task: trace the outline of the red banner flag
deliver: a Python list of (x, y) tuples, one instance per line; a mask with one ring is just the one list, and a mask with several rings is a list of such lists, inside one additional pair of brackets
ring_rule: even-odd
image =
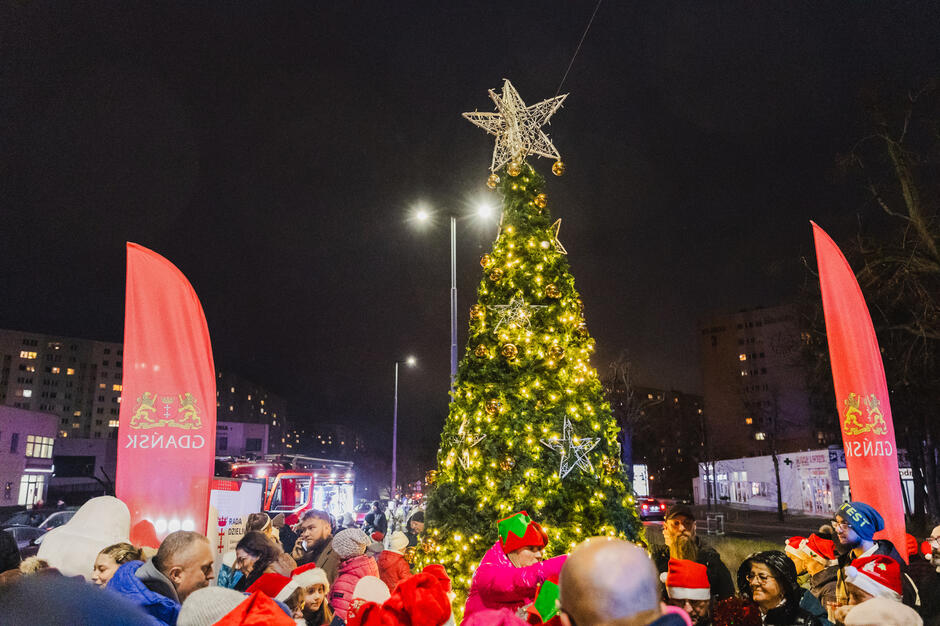
[(902, 556), (906, 551), (904, 513), (898, 465), (896, 441), (881, 354), (868, 309), (853, 272), (838, 247), (819, 226), (812, 222), (825, 320), (836, 399), (845, 451), (846, 463), (853, 500), (865, 502), (875, 508), (885, 520), (885, 530), (877, 536), (891, 540)]
[(195, 292), (183, 274), (165, 258), (137, 244), (127, 243), (127, 275), (122, 393), (119, 424), (116, 478), (116, 496), (126, 503), (131, 513), (132, 537), (150, 545), (176, 530), (206, 532), (210, 481), (214, 473), (214, 454), (216, 414), (215, 372), (209, 334), (202, 308)]

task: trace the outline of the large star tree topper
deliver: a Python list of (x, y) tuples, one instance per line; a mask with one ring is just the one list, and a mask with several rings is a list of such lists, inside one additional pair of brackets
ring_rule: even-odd
[(561, 106), (568, 94), (553, 97), (527, 107), (512, 84), (505, 78), (501, 95), (489, 89), (489, 95), (494, 102), (498, 112), (467, 112), (462, 115), (472, 123), (496, 136), (496, 140), (490, 170), (494, 172), (511, 160), (522, 161), (529, 153), (560, 160), (560, 154), (547, 135), (541, 128)]

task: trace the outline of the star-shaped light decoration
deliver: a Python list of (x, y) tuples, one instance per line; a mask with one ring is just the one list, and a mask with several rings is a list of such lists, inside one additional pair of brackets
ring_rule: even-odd
[(588, 453), (600, 443), (600, 438), (578, 438), (574, 436), (570, 420), (565, 416), (563, 428), (563, 437), (559, 440), (556, 436), (549, 440), (541, 439), (542, 444), (560, 453), (560, 459), (559, 478), (564, 479), (576, 466), (586, 472), (593, 472), (593, 465), (587, 457)]
[(465, 432), (466, 424), (466, 420), (464, 420), (458, 430), (458, 435), (452, 438), (452, 442), (455, 450), (459, 449), (458, 461), (459, 461), (464, 470), (469, 470), (471, 462), (471, 449), (485, 439), (486, 435), (478, 433), (469, 433)]
[(510, 301), (508, 305), (495, 305), (487, 307), (499, 311), (501, 315), (493, 331), (497, 332), (501, 326), (508, 326), (513, 325), (518, 328), (529, 328), (531, 315), (536, 309), (546, 308), (546, 305), (527, 305), (522, 297), (514, 296)]
[(559, 218), (554, 222), (550, 228), (553, 238), (552, 243), (556, 251), (561, 254), (567, 255), (567, 251), (561, 243), (558, 238), (562, 220)]
[(494, 102), (498, 112), (468, 112), (461, 114), (470, 122), (484, 129), (487, 133), (497, 136), (491, 164), (491, 171), (495, 173), (498, 169), (511, 160), (522, 161), (529, 153), (560, 161), (560, 154), (546, 134), (541, 129), (561, 106), (568, 94), (557, 96), (527, 107), (512, 84), (505, 78), (501, 95), (489, 89), (489, 95)]

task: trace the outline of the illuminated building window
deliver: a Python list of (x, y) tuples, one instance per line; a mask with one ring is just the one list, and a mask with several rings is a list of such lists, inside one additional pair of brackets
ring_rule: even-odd
[(26, 398), (28, 398), (32, 396), (32, 390), (28, 389), (24, 389), (22, 392), (22, 396)]
[(99, 387), (100, 389), (104, 389), (106, 388), (106, 384), (104, 383), (99, 383)]
[(37, 458), (51, 458), (54, 439), (51, 437), (46, 437), (35, 435), (28, 435), (26, 443), (25, 456)]
[(18, 504), (21, 506), (34, 504), (42, 499), (45, 482), (45, 475), (23, 474), (21, 478)]
[(73, 415), (76, 416), (81, 416), (81, 411), (79, 410), (80, 411), (75, 411)]
[(112, 386), (112, 390), (115, 391), (122, 391), (122, 385), (120, 384), (115, 384), (113, 385)]
[(70, 376), (75, 374), (75, 370), (72, 368), (68, 368), (66, 372), (68, 376), (69, 375)]
[(756, 433), (755, 434), (755, 439), (761, 441), (765, 440), (767, 435), (763, 432), (758, 432)]
[(109, 428), (118, 428), (119, 426), (119, 420), (115, 420), (111, 419), (113, 420), (109, 420), (109, 425), (108, 423)]
[(229, 410), (230, 412), (234, 410), (234, 409), (233, 405), (229, 405)]
[(747, 359), (747, 354), (743, 353), (741, 354), (739, 354), (739, 361), (746, 361)]
[(235, 393), (235, 388), (234, 386), (230, 388), (231, 393)]
[(746, 370), (741, 370), (740, 375), (743, 377), (748, 375), (748, 371)]
[(51, 373), (55, 374), (59, 374), (60, 372), (60, 368), (58, 367), (52, 367), (51, 369)]
[(80, 423), (73, 423), (72, 426), (73, 429), (76, 429), (80, 428)]
[(35, 359), (37, 358), (37, 354), (36, 352), (28, 351), (21, 351), (20, 354), (20, 358), (31, 359)]
[(250, 393), (247, 397), (247, 400), (250, 401), (252, 400), (252, 396)]
[(749, 417), (748, 416), (745, 420), (745, 423), (749, 425), (753, 424), (753, 418)]

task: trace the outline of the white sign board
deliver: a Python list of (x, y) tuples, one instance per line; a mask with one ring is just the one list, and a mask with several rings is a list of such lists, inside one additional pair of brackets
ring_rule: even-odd
[(633, 464), (633, 489), (635, 494), (640, 497), (648, 497), (649, 495), (648, 469), (646, 464)]
[(245, 526), (249, 514), (262, 511), (264, 492), (264, 481), (257, 481), (215, 477), (211, 483), (207, 535), (212, 543), (215, 560), (215, 571), (219, 572), (222, 556), (229, 551), (234, 551), (238, 541), (245, 535)]

